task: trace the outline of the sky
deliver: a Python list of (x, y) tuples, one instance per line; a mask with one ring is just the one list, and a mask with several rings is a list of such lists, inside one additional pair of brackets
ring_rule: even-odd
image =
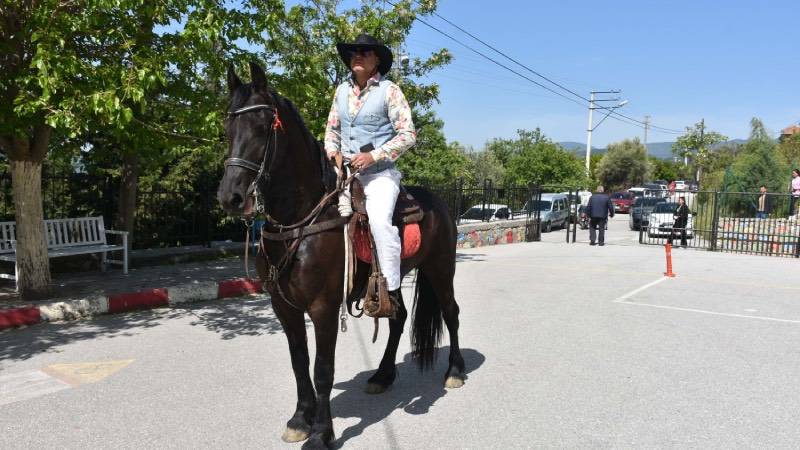
[[(786, 0), (757, 1), (731, 0), (612, 1), (604, 2), (578, 0), (541, 1), (521, 0), (480, 1), (470, 0), (440, 0), (437, 13), (536, 71), (587, 98), (591, 90), (621, 90), (621, 98), (629, 101), (619, 112), (641, 120), (648, 114), (655, 126), (680, 130), (704, 119), (707, 128), (733, 138), (748, 138), (751, 117), (758, 117), (775, 136), (787, 125), (800, 122), (800, 22), (797, 3)], [(589, 102), (573, 103), (551, 93), (494, 64), (418, 22), (407, 39), (406, 51), (411, 57), (427, 55), (445, 46), (455, 56), (452, 64), (431, 73), (426, 81), (434, 81), (441, 86), (440, 103), (433, 108), (444, 122), (447, 141), (456, 141), (479, 150), (493, 137), (510, 138), (516, 136), (516, 130), (540, 127), (547, 136), (556, 141), (586, 142)], [(643, 138), (644, 129), (609, 119), (595, 129), (591, 143), (597, 148), (632, 136)], [(422, 19), (459, 40), (501, 61), (500, 57), (434, 16)], [(676, 135), (650, 129), (648, 142), (674, 141)], [(537, 81), (546, 82), (507, 61), (503, 62)]]

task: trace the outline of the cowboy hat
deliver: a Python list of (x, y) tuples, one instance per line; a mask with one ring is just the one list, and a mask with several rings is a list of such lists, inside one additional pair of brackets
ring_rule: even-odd
[(337, 50), (342, 60), (348, 68), (350, 67), (351, 53), (358, 48), (367, 48), (373, 50), (376, 55), (379, 59), (378, 70), (382, 75), (386, 75), (390, 70), (393, 60), (393, 56), (390, 49), (375, 38), (365, 33), (361, 33), (357, 38), (355, 42), (351, 43), (336, 43)]

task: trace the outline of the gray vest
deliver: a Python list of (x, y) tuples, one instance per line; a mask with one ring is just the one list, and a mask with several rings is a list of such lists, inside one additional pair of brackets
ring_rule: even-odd
[[(386, 91), (391, 83), (389, 80), (381, 80), (377, 86), (372, 86), (365, 102), (354, 117), (350, 116), (348, 105), (349, 90), (352, 89), (349, 81), (342, 84), (337, 88), (336, 100), (341, 126), (341, 150), (344, 156), (349, 157), (359, 154), (360, 148), (370, 143), (377, 149), (397, 135), (388, 116), (388, 107), (385, 101)], [(394, 162), (389, 160), (380, 160), (360, 173), (367, 174), (376, 173), (394, 167)]]

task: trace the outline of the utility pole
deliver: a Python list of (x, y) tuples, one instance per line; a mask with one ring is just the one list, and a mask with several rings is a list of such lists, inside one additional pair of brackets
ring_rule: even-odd
[(593, 116), (595, 94), (593, 90), (591, 93), (589, 107), (589, 115), (587, 131), (587, 138), (586, 155), (585, 166), (586, 176), (589, 177), (591, 176), (590, 168), (591, 148), (591, 143), (593, 127)]
[[(587, 143), (586, 152), (585, 171), (588, 178), (591, 174), (590, 170), (591, 154), (591, 143), (593, 130), (603, 122), (615, 109), (620, 107), (627, 103), (627, 101), (620, 103), (616, 106), (608, 107), (596, 106), (595, 102), (619, 102), (619, 98), (596, 99), (595, 94), (617, 94), (621, 92), (618, 90), (612, 90), (608, 91), (590, 91), (589, 116), (587, 131)], [(609, 110), (596, 126), (593, 123), (593, 113), (594, 109), (600, 109)]]
[(645, 115), (644, 122), (644, 145), (646, 160), (649, 153), (647, 145), (648, 139), (648, 133), (650, 125), (650, 121), (651, 117), (649, 115)]

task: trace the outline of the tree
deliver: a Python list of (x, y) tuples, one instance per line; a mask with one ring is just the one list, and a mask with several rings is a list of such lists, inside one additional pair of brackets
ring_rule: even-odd
[(770, 192), (786, 192), (786, 174), (788, 170), (787, 165), (780, 160), (776, 142), (771, 138), (758, 118), (752, 118), (751, 123), (751, 131), (749, 139), (742, 147), (741, 152), (734, 162), (729, 173), (725, 180), (724, 189), (728, 191), (749, 192), (757, 192), (762, 183)]
[[(203, 74), (214, 64), (206, 45), (229, 32), (231, 40), (258, 35), (258, 23), (247, 23), (238, 11), (222, 9), (217, 2), (198, 0), (151, 2), (141, 0), (101, 0), (89, 3), (60, 0), (44, 0), (37, 2), (4, 2), (0, 8), (0, 150), (10, 160), (17, 227), (17, 258), (20, 269), (19, 287), (24, 298), (48, 294), (50, 278), (49, 266), (42, 226), (41, 171), (53, 136), (60, 142), (105, 130), (107, 142), (119, 144), (103, 150), (117, 153), (131, 171), (125, 175), (128, 180), (136, 178), (137, 159), (154, 133), (180, 135), (181, 126), (170, 127), (175, 121), (166, 119), (162, 111), (154, 114), (156, 99), (166, 98), (163, 89), (176, 74)], [(186, 117), (186, 110), (204, 110), (196, 104), (171, 103), (166, 114), (170, 117)], [(188, 114), (194, 127), (209, 125), (218, 129), (219, 116), (198, 118)], [(183, 22), (182, 33), (154, 33), (155, 27), (166, 27), (174, 21)], [(180, 86), (185, 92), (198, 90), (199, 83), (191, 81)], [(146, 127), (137, 131), (132, 122)], [(127, 196), (122, 203), (131, 203)], [(167, 127), (159, 126), (153, 118)], [(179, 57), (188, 54), (196, 57)]]
[(538, 127), (534, 131), (518, 130), (518, 139), (510, 142), (513, 153), (505, 167), (505, 181), (509, 184), (527, 184), (531, 183), (569, 185), (575, 186), (585, 184), (584, 168), (580, 161), (577, 157), (546, 137)]
[(607, 147), (607, 151), (597, 168), (597, 180), (608, 188), (623, 188), (641, 184), (647, 179), (651, 171), (650, 165), (647, 160), (645, 147), (637, 137), (632, 140), (626, 139), (621, 142), (611, 144)]
[[(430, 0), (421, 2), (399, 1), (390, 8), (385, 8), (385, 3), (377, 0), (363, 0), (358, 8), (343, 9), (341, 0), (317, 0), (296, 5), (284, 13), (267, 10), (263, 13), (282, 14), (281, 18), (266, 30), (263, 42), (265, 59), (269, 68), (276, 67), (271, 80), (278, 91), (293, 101), (300, 111), (313, 134), (322, 137), (335, 88), (349, 76), (349, 68), (342, 63), (335, 47), (337, 42), (354, 40), (359, 33), (369, 33), (393, 49), (401, 48), (417, 16), (427, 15), (435, 11), (437, 2)], [(412, 57), (407, 66), (401, 66), (400, 61), (395, 61), (389, 77), (401, 87), (414, 112), (424, 119), (423, 114), (438, 100), (439, 86), (434, 83), (427, 84), (419, 81), (433, 70), (449, 63), (452, 58), (447, 49), (441, 49), (423, 57)], [(415, 120), (418, 129), (425, 127)]]
[(709, 152), (711, 147), (715, 144), (726, 141), (728, 138), (720, 133), (712, 131), (707, 131), (703, 120), (692, 127), (686, 127), (686, 133), (678, 138), (672, 147), (673, 153), (682, 157), (693, 156), (693, 160), (696, 172), (695, 179), (699, 182), (703, 171), (707, 168), (709, 161)]
[(800, 133), (797, 133), (787, 138), (782, 139), (778, 146), (778, 152), (783, 162), (794, 168), (800, 167)]
[(664, 160), (651, 155), (648, 159), (652, 172), (651, 179), (658, 180), (670, 181), (679, 179), (680, 175), (680, 165), (677, 163), (670, 160)]
[(475, 185), (485, 180), (491, 180), (495, 184), (499, 184), (504, 178), (505, 169), (496, 157), (494, 152), (488, 150), (466, 153), (471, 163), (470, 180), (471, 184)]
[(425, 113), (425, 119), (418, 121), (424, 125), (417, 133), (417, 144), (398, 159), (398, 166), (403, 173), (404, 183), (415, 185), (443, 185), (468, 175), (469, 161), (460, 145), (447, 145), (442, 129), (444, 124), (441, 120), (435, 119), (433, 113)]

